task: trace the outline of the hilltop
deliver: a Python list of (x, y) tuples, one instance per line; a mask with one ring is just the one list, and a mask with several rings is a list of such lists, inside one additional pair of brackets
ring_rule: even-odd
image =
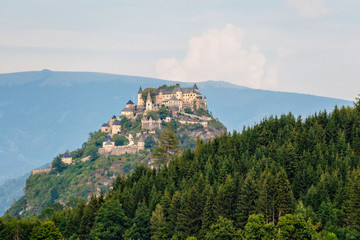
[(115, 115), (102, 125), (99, 130), (91, 133), (87, 142), (80, 148), (73, 151), (68, 150), (63, 154), (59, 154), (53, 161), (49, 168), (32, 170), (32, 176), (26, 181), (25, 196), (12, 205), (6, 213), (14, 216), (18, 214), (25, 216), (32, 214), (39, 214), (46, 205), (57, 203), (68, 207), (81, 199), (88, 200), (94, 194), (99, 195), (108, 191), (113, 180), (118, 176), (128, 174), (138, 165), (151, 166), (151, 150), (159, 138), (163, 127), (167, 125), (171, 126), (179, 141), (181, 149), (193, 148), (197, 139), (206, 141), (222, 134), (226, 133), (226, 127), (209, 113), (207, 109), (206, 97), (203, 97), (196, 84), (191, 88), (183, 88), (178, 85), (170, 86), (166, 85), (156, 88), (138, 89), (138, 105), (129, 100), (119, 115)]

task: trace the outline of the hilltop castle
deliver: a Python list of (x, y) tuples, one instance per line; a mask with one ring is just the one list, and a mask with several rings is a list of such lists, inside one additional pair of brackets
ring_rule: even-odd
[[(203, 129), (208, 129), (208, 122), (213, 119), (207, 112), (207, 98), (202, 96), (196, 84), (192, 87), (184, 88), (177, 84), (170, 86), (164, 85), (158, 88), (147, 88), (143, 90), (140, 86), (138, 93), (138, 102), (137, 106), (133, 101), (129, 100), (126, 104), (125, 108), (121, 111), (121, 116), (115, 116), (102, 125), (100, 129), (102, 133), (107, 133), (106, 137), (103, 141), (102, 147), (98, 149), (98, 153), (105, 156), (114, 155), (121, 155), (127, 153), (135, 153), (145, 149), (145, 137), (152, 135), (156, 138), (156, 130), (161, 129), (163, 125), (175, 120), (180, 124), (201, 125)], [(122, 129), (123, 120), (127, 123), (131, 122), (135, 124), (141, 122), (141, 129), (137, 129), (136, 132)], [(61, 161), (68, 165), (75, 163), (68, 149), (61, 157)], [(126, 145), (116, 146), (114, 139), (120, 134), (130, 142)], [(51, 167), (47, 169), (34, 170), (32, 174), (46, 173), (50, 172)], [(81, 159), (82, 162), (89, 160), (91, 156), (86, 156)], [(164, 108), (168, 115), (164, 115), (160, 116), (160, 110), (164, 112)], [(201, 110), (199, 115), (198, 110)]]
[(196, 84), (190, 88), (181, 88), (180, 85), (176, 85), (169, 87), (165, 85), (161, 87), (156, 89), (152, 88), (147, 88), (143, 90), (140, 86), (138, 93), (138, 103), (137, 107), (130, 99), (122, 111), (122, 116), (125, 116), (131, 119), (137, 111), (143, 111), (147, 112), (157, 110), (163, 106), (168, 107), (171, 111), (175, 112), (183, 112), (187, 108), (191, 109), (192, 111), (196, 109), (202, 109), (206, 111), (207, 109), (206, 97), (203, 98)]

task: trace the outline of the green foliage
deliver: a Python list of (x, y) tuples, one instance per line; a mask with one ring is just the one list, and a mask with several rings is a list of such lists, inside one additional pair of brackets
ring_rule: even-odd
[(150, 135), (146, 137), (144, 141), (145, 145), (146, 150), (147, 149), (150, 149), (157, 144), (156, 143), (156, 142), (154, 138)]
[(168, 108), (164, 106), (162, 106), (158, 111), (160, 119), (163, 120), (169, 115), (170, 115), (170, 112)]
[(116, 134), (114, 136), (113, 134), (113, 139), (115, 142), (115, 146), (121, 146), (126, 145), (130, 142), (129, 141), (125, 136)]
[(159, 118), (159, 112), (157, 111), (148, 111), (146, 114), (146, 118), (149, 119), (150, 119), (150, 117), (154, 120), (158, 120)]
[(219, 121), (215, 119), (210, 119), (212, 120), (208, 121), (208, 126), (211, 127), (212, 127), (218, 130), (225, 130), (226, 132), (226, 127)]
[(128, 226), (128, 220), (124, 213), (122, 206), (117, 200), (110, 199), (104, 203), (97, 212), (94, 227), (90, 234), (91, 238), (94, 239), (110, 240), (117, 239), (123, 239), (118, 237), (124, 233)]
[(278, 230), (278, 236), (280, 240), (285, 239), (307, 239), (311, 240), (314, 233), (312, 224), (308, 221), (305, 221), (303, 217), (300, 215), (285, 214), (287, 215), (280, 217), (279, 222), (277, 226)]
[(228, 239), (229, 240), (236, 239), (240, 239), (240, 235), (237, 232), (233, 225), (232, 221), (227, 219), (220, 216), (216, 223), (212, 225), (211, 225), (210, 229), (207, 233), (205, 239), (210, 240), (224, 240)]
[(139, 203), (136, 211), (135, 216), (132, 227), (130, 229), (130, 235), (131, 239), (136, 240), (149, 240), (151, 236), (150, 233), (150, 214), (149, 210), (146, 205), (147, 204), (141, 203)]
[(176, 88), (180, 86), (180, 84), (169, 85), (165, 84), (161, 86), (157, 89), (171, 89)]
[(147, 88), (145, 92), (145, 90), (140, 94), (142, 94), (141, 97), (146, 104), (148, 93), (149, 92), (150, 92), (151, 100), (154, 102), (156, 94), (155, 91), (155, 89), (151, 88)]
[(38, 226), (37, 226), (32, 230), (30, 240), (61, 240), (63, 239), (61, 234), (58, 228), (56, 228), (55, 224), (52, 222), (46, 222), (42, 224)]
[(195, 109), (194, 114), (198, 116), (212, 117), (210, 113), (207, 111), (201, 108), (197, 109)]
[(189, 114), (193, 114), (193, 112), (191, 108), (189, 107), (188, 107), (184, 109), (184, 112)]
[(179, 152), (179, 142), (171, 125), (168, 125), (163, 128), (161, 135), (157, 144), (153, 149), (153, 157), (157, 159), (157, 165), (167, 165), (171, 159), (173, 159)]

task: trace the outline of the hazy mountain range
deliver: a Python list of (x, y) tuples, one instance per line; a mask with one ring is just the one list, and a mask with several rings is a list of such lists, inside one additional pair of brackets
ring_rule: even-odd
[[(86, 141), (88, 133), (96, 130), (113, 115), (120, 115), (125, 103), (130, 99), (136, 102), (138, 88), (157, 87), (163, 84), (173, 82), (150, 78), (109, 74), (84, 72), (56, 72), (48, 70), (38, 71), (0, 74), (0, 185), (7, 179), (21, 176), (33, 169), (51, 161), (57, 155), (68, 149), (72, 150), (79, 147)], [(300, 114), (304, 116), (324, 109), (331, 110), (336, 105), (352, 105), (352, 101), (303, 94), (280, 92), (252, 89), (218, 81), (205, 81), (197, 84), (201, 93), (207, 97), (209, 110), (230, 130), (242, 130), (244, 125), (250, 125), (261, 120), (266, 116), (291, 112), (296, 115)], [(192, 86), (192, 83), (179, 83), (183, 86)]]

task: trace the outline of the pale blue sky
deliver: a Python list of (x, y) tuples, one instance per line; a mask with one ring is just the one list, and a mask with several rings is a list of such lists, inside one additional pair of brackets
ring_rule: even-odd
[(113, 0), (94, 1), (90, 0), (65, 0), (61, 1), (43, 0), (20, 0), (4, 1), (0, 0), (0, 73), (45, 69), (71, 71), (92, 71), (165, 78), (169, 79), (187, 81), (221, 80), (255, 88), (306, 93), (352, 100), (360, 93), (360, 0), (294, 0), (258, 1), (238, 0), (234, 1), (216, 0), (157, 0), (129, 1)]

